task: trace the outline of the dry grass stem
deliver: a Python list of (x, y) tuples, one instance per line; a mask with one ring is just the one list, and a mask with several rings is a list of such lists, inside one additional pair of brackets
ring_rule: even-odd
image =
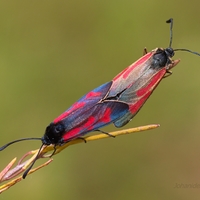
[[(4, 182), (9, 180), (10, 181), (0, 186), (0, 193), (4, 192), (12, 186), (19, 182), (23, 179), (22, 177), (25, 170), (29, 167), (36, 157), (39, 150), (39, 149), (36, 150), (27, 152), (19, 161), (16, 166), (12, 169), (13, 166), (16, 162), (17, 158), (15, 158), (4, 168), (0, 174), (0, 183)], [(110, 138), (110, 136), (103, 133), (99, 134), (86, 137), (84, 139), (76, 139), (64, 144), (64, 145), (60, 146), (56, 146), (56, 150), (54, 154), (55, 155), (59, 153), (69, 146), (75, 144), (93, 141), (106, 138)], [(50, 145), (48, 146), (44, 146), (40, 152), (37, 159), (44, 158), (49, 158), (49, 160), (41, 165), (37, 167), (30, 170), (28, 174), (30, 174), (46, 166), (51, 162), (54, 160), (49, 157), (53, 154), (49, 152), (54, 150), (54, 145)], [(144, 131), (152, 129), (159, 127), (159, 125), (157, 124), (153, 124), (151, 125), (141, 126), (139, 127), (127, 129), (122, 130), (109, 133), (113, 136), (116, 136), (130, 134), (132, 133)], [(27, 159), (27, 156), (31, 156), (31, 158)], [(49, 153), (48, 155), (46, 154)]]

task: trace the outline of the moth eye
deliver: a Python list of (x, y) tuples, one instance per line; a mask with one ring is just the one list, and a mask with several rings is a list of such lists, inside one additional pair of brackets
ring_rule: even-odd
[(64, 130), (64, 126), (62, 124), (59, 124), (55, 125), (54, 129), (56, 133), (62, 133)]
[(171, 48), (169, 47), (165, 49), (165, 51), (167, 55), (167, 56), (172, 57), (174, 56), (174, 50)]

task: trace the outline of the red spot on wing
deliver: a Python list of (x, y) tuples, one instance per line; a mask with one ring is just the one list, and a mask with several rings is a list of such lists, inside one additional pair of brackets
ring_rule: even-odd
[(103, 116), (99, 121), (100, 122), (102, 122), (106, 124), (111, 122), (111, 117), (112, 111), (111, 113), (111, 108), (106, 108), (106, 109)]
[(72, 112), (75, 110), (76, 110), (84, 106), (85, 104), (85, 102), (78, 102), (74, 103), (72, 107), (70, 107), (72, 108), (63, 113), (52, 122), (56, 123), (65, 118)]
[(139, 110), (144, 104), (145, 102), (151, 94), (151, 91), (150, 91), (147, 93), (139, 100), (134, 104), (129, 106), (130, 110), (130, 111), (132, 114), (136, 114)]
[(81, 133), (84, 129), (84, 132), (87, 132), (87, 130), (89, 131), (93, 129), (93, 126), (95, 121), (95, 117), (91, 116), (92, 117), (89, 117), (87, 121), (81, 124), (80, 123), (78, 128), (75, 128), (71, 130), (64, 134), (63, 138), (64, 140), (65, 141), (73, 139), (79, 137), (80, 134), (81, 136)]
[(103, 117), (97, 121), (96, 117), (94, 116), (90, 116), (87, 120), (87, 121), (81, 124), (80, 123), (78, 128), (75, 128), (69, 131), (63, 135), (63, 138), (65, 142), (71, 140), (80, 136), (83, 134), (85, 134), (88, 130), (88, 132), (94, 129), (95, 122), (96, 123), (106, 123), (104, 124), (110, 123), (111, 119), (111, 109), (109, 108), (107, 108), (104, 113)]
[(83, 126), (84, 129), (92, 130), (93, 128), (93, 124), (94, 126), (95, 120), (96, 120), (94, 116), (90, 116), (86, 122)]
[(152, 92), (157, 86), (162, 79), (166, 72), (166, 69), (164, 68), (161, 70), (152, 78), (150, 83), (145, 87), (137, 91), (137, 96), (142, 98), (138, 98), (138, 100), (135, 104), (129, 105), (130, 109), (130, 111), (132, 114), (136, 114), (139, 110), (144, 104), (151, 94)]
[(77, 137), (78, 133), (79, 134), (81, 130), (81, 128), (75, 128), (73, 129), (65, 134), (64, 133), (63, 138), (65, 142), (74, 138)]
[(125, 69), (120, 73), (116, 76), (114, 77), (113, 81), (117, 80), (119, 77), (123, 75), (123, 77), (124, 79), (128, 77), (126, 76), (129, 76), (130, 72), (135, 68), (139, 66), (137, 65), (140, 65), (148, 60), (152, 55), (153, 53), (154, 55), (154, 52), (150, 52), (148, 53), (139, 59), (135, 62)]
[(97, 97), (101, 95), (101, 93), (99, 92), (92, 92), (94, 91), (90, 92), (86, 95), (86, 99), (89, 98), (93, 97)]
[(150, 91), (154, 90), (158, 84), (162, 79), (166, 72), (166, 68), (162, 68), (151, 80), (149, 84), (145, 87), (137, 91), (137, 96), (139, 96), (139, 97), (144, 95)]

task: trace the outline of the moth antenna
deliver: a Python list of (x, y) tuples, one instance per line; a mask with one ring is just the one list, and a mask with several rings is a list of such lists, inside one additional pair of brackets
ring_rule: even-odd
[[(169, 47), (170, 49), (172, 45), (173, 35), (173, 18), (170, 18), (170, 19), (166, 21), (166, 23), (170, 23), (170, 40)], [(200, 53), (196, 52), (186, 49), (174, 49), (174, 51), (186, 51), (193, 54), (200, 56)]]
[(170, 19), (166, 21), (166, 23), (170, 23), (170, 39), (169, 45), (170, 49), (172, 45), (173, 33), (173, 18), (170, 18)]
[(200, 56), (200, 53), (196, 52), (186, 49), (174, 49), (174, 51), (184, 51), (189, 52), (196, 55)]
[(0, 146), (0, 151), (4, 150), (6, 148), (12, 144), (15, 143), (22, 141), (29, 140), (43, 140), (40, 138), (24, 138), (16, 140), (15, 140), (11, 142), (10, 142), (5, 145), (1, 147)]
[(24, 179), (25, 179), (27, 175), (35, 163), (38, 158), (39, 152), (40, 154), (42, 147), (45, 145), (43, 144), (42, 143), (41, 147), (40, 147), (38, 152), (36, 156), (31, 165), (30, 165), (28, 169), (27, 168), (22, 177)]

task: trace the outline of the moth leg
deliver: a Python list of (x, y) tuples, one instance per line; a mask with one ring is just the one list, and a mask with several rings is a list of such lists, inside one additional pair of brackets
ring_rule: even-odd
[(107, 133), (109, 132), (105, 132), (101, 130), (97, 129), (98, 130), (94, 130), (102, 133), (103, 133), (111, 137), (115, 138), (115, 136), (112, 136), (114, 135)]
[(163, 78), (170, 77), (168, 76), (172, 75), (172, 71), (168, 70), (167, 69), (166, 73)]
[(143, 55), (144, 55), (148, 53), (146, 46), (143, 51)]
[(51, 153), (50, 158), (55, 154), (56, 150), (56, 145), (54, 145), (54, 149), (52, 155)]
[(82, 140), (86, 143), (87, 143), (86, 139), (82, 137), (78, 137), (77, 139), (81, 139)]

